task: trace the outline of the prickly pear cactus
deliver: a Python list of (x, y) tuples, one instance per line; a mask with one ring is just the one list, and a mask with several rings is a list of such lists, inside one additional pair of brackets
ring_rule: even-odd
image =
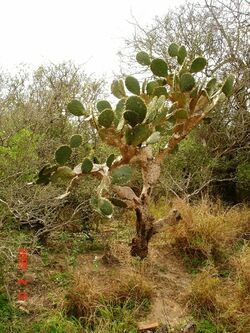
[[(151, 72), (150, 79), (140, 80), (133, 76), (129, 75), (123, 79), (114, 80), (111, 85), (111, 93), (119, 100), (114, 104), (107, 100), (98, 100), (94, 110), (88, 111), (84, 106), (84, 101), (74, 100), (67, 105), (67, 110), (72, 116), (81, 117), (90, 124), (99, 135), (101, 140), (119, 151), (119, 156), (112, 154), (106, 157), (106, 161), (102, 163), (88, 155), (76, 166), (72, 165), (71, 159), (72, 151), (76, 153), (82, 144), (81, 134), (77, 134), (71, 137), (70, 142), (58, 148), (55, 153), (55, 159), (51, 165), (45, 165), (38, 174), (37, 183), (47, 185), (52, 181), (65, 180), (70, 182), (67, 191), (63, 197), (68, 195), (85, 175), (90, 175), (97, 178), (100, 183), (93, 193), (91, 200), (94, 209), (104, 216), (110, 218), (116, 206), (135, 210), (137, 218), (137, 233), (132, 243), (131, 253), (142, 258), (147, 255), (147, 245), (154, 231), (153, 223), (148, 211), (148, 205), (152, 189), (159, 177), (162, 160), (177, 149), (180, 142), (198, 125), (203, 121), (222, 98), (231, 96), (233, 91), (234, 76), (230, 74), (222, 83), (214, 77), (209, 80), (200, 79), (202, 71), (206, 68), (207, 62), (204, 57), (198, 56), (194, 59), (190, 58), (185, 46), (172, 43), (168, 48), (169, 59), (171, 59), (171, 67), (165, 59), (155, 58), (143, 51), (139, 52), (134, 59), (140, 64)], [(135, 193), (131, 187), (131, 180), (135, 167), (141, 170), (143, 183), (141, 193)]]

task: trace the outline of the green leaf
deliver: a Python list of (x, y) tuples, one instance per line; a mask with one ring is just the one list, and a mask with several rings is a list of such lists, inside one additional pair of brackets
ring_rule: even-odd
[(207, 62), (205, 58), (203, 57), (198, 57), (192, 62), (191, 67), (190, 69), (191, 73), (195, 73), (199, 72), (203, 70), (207, 64)]
[(139, 145), (148, 139), (148, 138), (151, 134), (151, 132), (149, 128), (146, 125), (140, 124), (131, 129), (128, 129), (125, 134), (126, 141), (128, 145), (138, 146)]
[(112, 84), (111, 85), (111, 91), (114, 96), (120, 99), (121, 98), (126, 97), (126, 95), (123, 82), (122, 80), (113, 80)]
[(115, 156), (116, 155), (112, 154), (107, 158), (106, 165), (110, 168), (111, 167), (113, 162), (115, 158)]
[(173, 44), (170, 44), (168, 48), (168, 52), (171, 57), (175, 57), (178, 56), (179, 46), (179, 45), (175, 43), (171, 43)]
[(187, 52), (185, 47), (183, 46), (181, 46), (178, 51), (178, 53), (177, 60), (180, 65), (183, 63), (187, 55)]
[(125, 165), (123, 166), (122, 166), (113, 170), (111, 175), (112, 179), (112, 184), (124, 185), (128, 183), (131, 179), (132, 175), (132, 170), (130, 166), (126, 165)]
[(123, 115), (125, 120), (133, 127), (137, 125), (139, 122), (139, 118), (137, 113), (133, 111), (127, 110), (129, 111), (125, 111)]
[(96, 106), (98, 111), (101, 112), (106, 109), (112, 109), (112, 107), (110, 103), (108, 101), (104, 100), (101, 100), (97, 102)]
[(144, 119), (146, 115), (147, 109), (147, 108), (144, 102), (140, 97), (136, 96), (131, 96), (127, 99), (126, 104), (126, 110), (133, 111), (138, 114), (138, 121), (141, 123)]
[(180, 78), (180, 88), (182, 92), (184, 92), (191, 91), (195, 85), (195, 80), (193, 76), (189, 73), (184, 73)]
[(111, 217), (113, 213), (113, 207), (111, 203), (108, 199), (103, 198), (99, 198), (98, 203), (98, 207), (100, 211), (103, 215), (107, 217)]
[(76, 116), (83, 116), (85, 113), (86, 112), (81, 102), (77, 100), (72, 100), (67, 106), (68, 111), (72, 114)]
[(161, 77), (166, 77), (168, 74), (168, 66), (166, 62), (162, 59), (156, 58), (151, 63), (150, 68), (154, 75)]
[(226, 79), (223, 84), (222, 88), (221, 89), (224, 94), (228, 97), (229, 97), (233, 94), (234, 86), (233, 88), (235, 76), (232, 74), (230, 74)]
[(82, 136), (78, 134), (76, 134), (72, 136), (70, 140), (70, 147), (73, 148), (79, 147), (82, 143)]
[(82, 173), (87, 173), (91, 172), (92, 168), (93, 168), (93, 164), (91, 160), (87, 158), (85, 158), (82, 163), (81, 168)]
[(69, 146), (65, 145), (57, 149), (57, 150), (55, 154), (55, 159), (58, 164), (65, 164), (70, 157), (72, 152), (71, 148)]
[(150, 59), (149, 55), (146, 52), (142, 51), (138, 53), (137, 52), (136, 58), (137, 62), (142, 65), (145, 66), (149, 66), (151, 62)]
[(111, 126), (114, 119), (114, 114), (113, 110), (109, 109), (104, 109), (106, 110), (103, 110), (100, 114), (98, 118), (98, 123), (102, 126), (106, 128), (109, 128)]
[(129, 77), (126, 77), (125, 82), (126, 88), (132, 93), (136, 95), (140, 95), (140, 86), (139, 81), (135, 78), (131, 76), (127, 76)]

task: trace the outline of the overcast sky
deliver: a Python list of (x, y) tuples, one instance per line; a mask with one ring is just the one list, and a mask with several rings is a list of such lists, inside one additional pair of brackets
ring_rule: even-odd
[(171, 1), (163, 0), (49, 0), (0, 0), (0, 28), (1, 34), (0, 67), (13, 71), (16, 65), (24, 63), (36, 66), (49, 61), (56, 63), (71, 59), (78, 64), (86, 63), (85, 68), (88, 73), (94, 73), (98, 76), (104, 74), (108, 76), (118, 69), (118, 60), (117, 53), (123, 44), (123, 38), (131, 35), (133, 30), (132, 25), (128, 23), (131, 19), (131, 13), (142, 24), (149, 24), (156, 15), (161, 16), (170, 8), (182, 4), (185, 0), (177, 0)]

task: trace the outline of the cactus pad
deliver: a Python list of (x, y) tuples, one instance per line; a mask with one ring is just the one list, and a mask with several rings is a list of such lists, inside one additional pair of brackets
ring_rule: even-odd
[(147, 109), (147, 108), (144, 102), (140, 97), (136, 96), (131, 96), (127, 99), (126, 104), (126, 110), (132, 111), (138, 114), (138, 122), (141, 123), (144, 119), (146, 115)]
[(121, 98), (125, 97), (126, 95), (123, 82), (122, 80), (113, 80), (112, 84), (111, 85), (111, 91), (114, 96), (120, 99)]
[(103, 198), (99, 198), (98, 202), (98, 206), (99, 210), (103, 215), (107, 217), (111, 217), (111, 216), (113, 213), (113, 207), (111, 203), (108, 199)]
[(106, 165), (110, 168), (111, 167), (113, 162), (115, 158), (115, 156), (116, 155), (112, 154), (107, 158)]
[(106, 128), (109, 128), (111, 126), (114, 119), (114, 112), (110, 109), (106, 109), (102, 111), (98, 118), (98, 123), (102, 126)]
[(175, 43), (171, 43), (173, 44), (170, 44), (168, 48), (168, 52), (171, 57), (175, 57), (178, 56), (179, 47), (180, 46)]
[(79, 147), (82, 143), (82, 136), (78, 134), (76, 134), (72, 136), (70, 140), (70, 146), (71, 148), (75, 148)]
[(65, 164), (70, 157), (72, 152), (71, 148), (69, 146), (65, 145), (58, 148), (55, 153), (55, 159), (58, 164)]
[(137, 113), (133, 111), (127, 110), (129, 111), (125, 111), (123, 115), (125, 120), (133, 127), (137, 125), (139, 122), (139, 118)]
[(112, 109), (112, 107), (110, 103), (108, 101), (104, 100), (101, 100), (97, 102), (96, 106), (98, 111), (101, 112), (106, 109)]
[(203, 70), (207, 64), (207, 62), (205, 58), (203, 57), (198, 57), (194, 59), (191, 65), (190, 69), (191, 73), (195, 73), (199, 72)]
[(163, 95), (163, 96), (167, 97), (168, 95), (167, 89), (165, 87), (161, 86), (156, 88), (155, 87), (153, 94), (155, 96), (159, 97)]
[(180, 88), (182, 92), (184, 92), (191, 91), (195, 85), (195, 80), (193, 76), (189, 73), (184, 73), (180, 78)]
[(125, 82), (126, 88), (132, 93), (136, 95), (140, 95), (140, 88), (139, 81), (135, 78), (131, 76), (127, 76), (129, 77), (126, 77)]
[(149, 55), (146, 52), (142, 51), (138, 53), (137, 52), (136, 58), (137, 62), (142, 65), (145, 66), (149, 66), (151, 62), (150, 59)]
[(151, 132), (147, 126), (142, 124), (138, 124), (140, 125), (137, 125), (133, 128), (132, 129), (128, 129), (125, 134), (126, 141), (128, 145), (138, 146), (139, 145), (148, 139), (148, 138), (151, 134)]
[(91, 172), (92, 168), (93, 168), (93, 164), (91, 160), (87, 158), (85, 158), (82, 163), (81, 168), (82, 173), (87, 173)]
[(177, 60), (180, 65), (183, 63), (187, 55), (187, 52), (185, 47), (183, 46), (181, 46), (178, 51), (178, 53)]
[(221, 89), (222, 91), (226, 96), (226, 97), (230, 97), (232, 95), (233, 91), (234, 87), (233, 89), (234, 79), (235, 79), (234, 75), (230, 74), (226, 79), (224, 82), (224, 83)]
[(81, 102), (77, 100), (72, 100), (67, 106), (68, 111), (72, 114), (76, 116), (83, 116), (86, 112)]
[(162, 59), (156, 58), (151, 63), (150, 68), (152, 72), (155, 76), (164, 77), (166, 77), (168, 74), (168, 66), (166, 62)]

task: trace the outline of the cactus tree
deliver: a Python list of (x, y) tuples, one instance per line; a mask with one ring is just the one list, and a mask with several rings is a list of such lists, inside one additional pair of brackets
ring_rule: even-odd
[[(173, 43), (167, 49), (171, 58), (171, 67), (164, 59), (152, 58), (145, 52), (141, 52), (136, 55), (136, 59), (140, 65), (151, 70), (152, 74), (150, 80), (145, 79), (142, 85), (134, 76), (129, 76), (124, 80), (114, 80), (111, 86), (111, 92), (119, 100), (114, 108), (109, 101), (102, 100), (97, 103), (95, 111), (89, 114), (80, 101), (74, 100), (69, 103), (67, 108), (70, 113), (77, 117), (84, 117), (98, 133), (102, 141), (119, 151), (119, 156), (112, 155), (108, 156), (105, 163), (99, 164), (87, 157), (73, 169), (66, 165), (70, 158), (72, 150), (80, 146), (82, 141), (79, 134), (72, 137), (69, 144), (59, 147), (55, 154), (55, 159), (57, 164), (47, 165), (39, 172), (37, 183), (44, 184), (59, 178), (67, 179), (69, 183), (66, 193), (60, 197), (62, 198), (70, 194), (85, 175), (90, 175), (99, 179), (100, 183), (91, 199), (91, 203), (100, 214), (109, 218), (111, 217), (115, 206), (133, 210), (136, 216), (136, 234), (131, 243), (131, 255), (145, 258), (148, 253), (148, 244), (151, 238), (166, 222), (166, 218), (157, 221), (149, 214), (149, 204), (153, 188), (160, 176), (162, 161), (169, 155), (174, 152), (180, 142), (196, 127), (205, 119), (221, 98), (229, 97), (232, 93), (233, 87), (233, 76), (229, 75), (224, 82), (219, 82), (213, 77), (207, 82), (199, 80), (201, 71), (206, 67), (206, 60), (200, 56), (195, 59), (190, 59), (184, 46)], [(129, 185), (132, 173), (134, 168), (140, 168), (143, 182), (141, 192), (136, 194)]]

